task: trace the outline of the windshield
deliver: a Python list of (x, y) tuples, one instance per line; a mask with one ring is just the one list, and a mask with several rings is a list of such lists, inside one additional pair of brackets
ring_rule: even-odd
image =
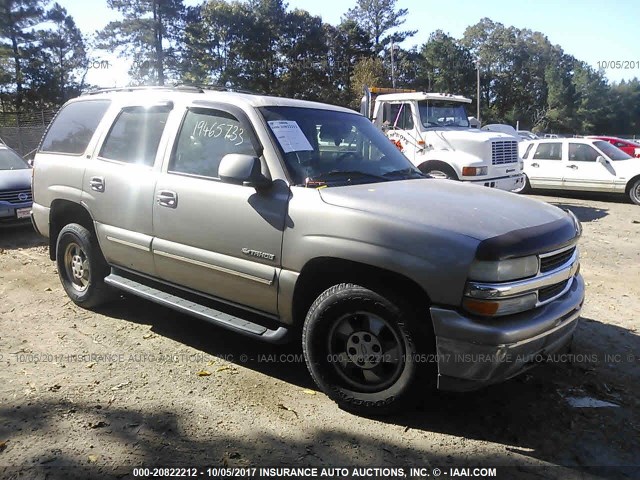
[(3, 148), (0, 151), (0, 170), (10, 170), (27, 169), (30, 167), (28, 165), (21, 157), (11, 150)]
[(458, 102), (438, 100), (426, 100), (418, 102), (421, 122), (424, 127), (452, 126), (461, 127), (468, 127), (470, 126), (466, 110), (464, 104)]
[(612, 160), (624, 160), (633, 158), (625, 152), (605, 141), (595, 141), (594, 144), (597, 147), (608, 157)]
[(295, 184), (310, 187), (331, 186), (361, 183), (368, 183), (425, 177), (396, 147), (392, 142), (367, 119), (361, 115), (329, 110), (292, 107), (264, 107), (260, 109), (284, 157), (287, 168)]

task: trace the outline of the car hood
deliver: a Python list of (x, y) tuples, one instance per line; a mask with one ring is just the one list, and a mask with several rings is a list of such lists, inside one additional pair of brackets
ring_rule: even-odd
[(575, 236), (573, 221), (563, 210), (540, 201), (511, 193), (453, 181), (430, 179), (409, 180), (326, 188), (319, 190), (322, 200), (331, 205), (362, 211), (374, 215), (382, 215), (403, 221), (463, 235), (474, 238), (480, 241), (501, 236), (516, 231), (524, 232), (543, 225), (558, 223), (567, 231), (567, 223)]
[(0, 191), (24, 190), (31, 188), (31, 169), (6, 170), (0, 170)]

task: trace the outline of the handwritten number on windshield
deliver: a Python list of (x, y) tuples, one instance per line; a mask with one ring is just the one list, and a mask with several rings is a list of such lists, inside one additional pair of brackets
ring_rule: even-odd
[(243, 134), (245, 130), (237, 125), (215, 122), (210, 125), (207, 121), (201, 120), (195, 126), (192, 135), (196, 137), (217, 138), (221, 137), (235, 145), (241, 145), (244, 141)]

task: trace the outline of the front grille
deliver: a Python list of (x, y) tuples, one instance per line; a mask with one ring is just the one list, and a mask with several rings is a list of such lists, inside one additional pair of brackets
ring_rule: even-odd
[(15, 204), (27, 202), (32, 200), (32, 193), (30, 189), (22, 190), (0, 192), (0, 201), (10, 202)]
[(541, 288), (538, 292), (538, 301), (543, 302), (552, 298), (556, 296), (561, 293), (568, 284), (569, 280), (566, 280), (561, 282), (547, 287)]
[(518, 162), (518, 141), (494, 141), (491, 146), (492, 148), (492, 165), (499, 165)]
[(549, 256), (540, 258), (540, 272), (543, 273), (551, 271), (563, 265), (568, 262), (573, 255), (576, 247), (574, 247), (567, 250), (554, 255)]

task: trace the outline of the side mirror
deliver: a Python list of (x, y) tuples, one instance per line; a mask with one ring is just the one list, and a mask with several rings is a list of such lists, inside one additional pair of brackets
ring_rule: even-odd
[(220, 178), (223, 182), (245, 185), (259, 189), (268, 188), (272, 183), (272, 179), (263, 174), (261, 170), (261, 163), (259, 158), (250, 155), (240, 154), (227, 154), (222, 159), (219, 166), (218, 173)]
[(608, 164), (608, 160), (604, 157), (600, 155), (599, 154), (596, 159), (597, 162), (603, 164), (603, 165), (607, 165)]

